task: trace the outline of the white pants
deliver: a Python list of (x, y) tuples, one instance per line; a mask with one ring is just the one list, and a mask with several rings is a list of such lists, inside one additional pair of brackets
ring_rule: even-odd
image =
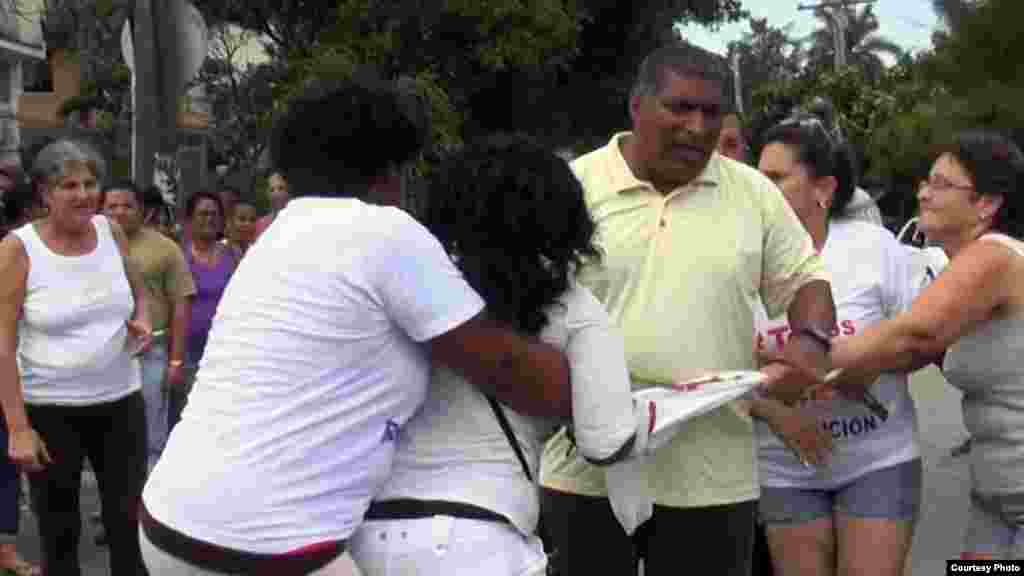
[(365, 521), (349, 541), (352, 556), (367, 576), (448, 576), (466, 574), (485, 576), (533, 576), (546, 574), (547, 560), (541, 541), (535, 536), (525, 537), (509, 524), (438, 516), (431, 518), (409, 520)]
[[(201, 569), (168, 554), (151, 543), (146, 536), (141, 527), (139, 533), (141, 551), (144, 563), (151, 576), (225, 576), (220, 573)], [(351, 556), (347, 551), (323, 568), (311, 574), (310, 576), (362, 576), (362, 573), (353, 561)]]

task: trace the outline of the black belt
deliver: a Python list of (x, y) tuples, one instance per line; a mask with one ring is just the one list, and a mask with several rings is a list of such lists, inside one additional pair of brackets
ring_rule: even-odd
[(322, 568), (344, 553), (346, 545), (345, 541), (330, 542), (291, 554), (259, 554), (230, 549), (194, 539), (159, 522), (150, 515), (143, 504), (140, 508), (140, 524), (148, 540), (160, 550), (200, 569), (231, 575), (239, 574), (257, 576), (305, 576)]
[(417, 519), (441, 516), (513, 524), (506, 516), (472, 504), (451, 501), (410, 499), (404, 498), (379, 501), (372, 502), (365, 515), (365, 520), (386, 520)]

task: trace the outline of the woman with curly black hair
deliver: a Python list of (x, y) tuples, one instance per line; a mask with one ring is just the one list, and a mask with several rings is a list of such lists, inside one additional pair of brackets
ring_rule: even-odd
[[(596, 229), (583, 200), (583, 189), (563, 159), (521, 137), (501, 135), (469, 147), (449, 164), (430, 188), (424, 222), (451, 255), (471, 286), (483, 297), (491, 317), (563, 349), (570, 362), (573, 390), (573, 425), (580, 452), (594, 464), (612, 464), (646, 448), (648, 416), (633, 408), (622, 342), (597, 299), (573, 279), (579, 268), (600, 258), (592, 240)], [(470, 573), (495, 575), (544, 574), (547, 561), (538, 535), (539, 493), (535, 482), (543, 439), (554, 431), (555, 422), (527, 416), (499, 405), (452, 371), (436, 367), (424, 407), (400, 433), (392, 476), (366, 515), (367, 520), (353, 539), (353, 556), (368, 576), (379, 576), (409, 570), (420, 575)]]

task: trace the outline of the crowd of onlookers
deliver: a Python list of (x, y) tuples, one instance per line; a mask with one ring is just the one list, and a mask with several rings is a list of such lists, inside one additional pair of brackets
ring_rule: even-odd
[[(114, 573), (132, 573), (140, 566), (133, 506), (120, 500), (137, 498), (147, 474), (159, 458), (169, 432), (179, 418), (200, 361), (216, 306), (238, 262), (288, 199), (287, 188), (277, 173), (269, 175), (274, 211), (260, 219), (255, 203), (230, 186), (223, 186), (215, 193), (200, 191), (191, 195), (180, 212), (166, 202), (156, 186), (143, 188), (128, 180), (107, 182), (103, 159), (86, 143), (58, 139), (39, 150), (27, 171), (14, 161), (3, 166), (3, 232), (18, 239), (20, 257), (32, 263), (7, 305), (21, 301), (2, 330), (7, 342), (17, 342), (17, 367), (22, 383), (23, 408), (11, 410), (3, 440), (21, 411), (32, 421), (33, 434), (9, 439), (11, 455), (21, 450), (48, 454), (45, 477), (28, 467), (33, 506), (39, 522), (44, 564), (52, 574), (75, 574), (78, 568), (74, 553), (79, 535), (78, 482), (86, 460), (98, 479), (102, 502), (97, 543), (109, 544)], [(21, 472), (5, 458), (0, 486), (5, 522), (0, 527), (0, 568), (8, 567), (19, 574), (37, 574), (40, 570), (22, 560), (14, 549)], [(139, 329), (147, 335), (145, 349), (119, 359), (114, 343), (124, 338), (114, 322), (134, 300), (133, 318), (144, 321)], [(59, 310), (62, 303), (75, 324), (59, 330), (44, 319)], [(93, 236), (78, 255), (79, 234), (91, 229)], [(118, 287), (117, 277), (130, 281), (119, 290), (105, 289), (103, 284)], [(73, 255), (87, 256), (82, 265), (69, 265)], [(41, 391), (31, 384), (34, 379), (48, 382)], [(7, 278), (17, 277), (19, 267), (6, 270)]]
[[(918, 190), (918, 229), (943, 255), (897, 241), (861, 187), (851, 147), (824, 99), (794, 110), (757, 137), (756, 159), (724, 95), (731, 76), (722, 59), (683, 43), (654, 50), (641, 65), (629, 97), (630, 128), (570, 162), (522, 135), (494, 134), (471, 140), (431, 176), (422, 214), (402, 210), (402, 168), (421, 154), (428, 128), (392, 84), (365, 78), (309, 85), (281, 110), (271, 141), (270, 214), (263, 217), (232, 188), (189, 195), (180, 218), (131, 182), (106, 183), (106, 164), (88, 145), (67, 139), (50, 143), (35, 155), (25, 177), (7, 171), (11, 229), (0, 244), (0, 394), (11, 466), (0, 468), (0, 557), (25, 574), (37, 573), (3, 539), (16, 533), (17, 470), (27, 472), (46, 574), (77, 576), (80, 480), (87, 459), (97, 477), (113, 575), (312, 574), (319, 576), (613, 574), (671, 575), (709, 561), (708, 571), (732, 575), (903, 574), (919, 512), (923, 470), (908, 374), (930, 364), (941, 366), (948, 382), (963, 391), (973, 483), (964, 558), (1020, 557), (1024, 552), (1024, 447), (1015, 424), (1024, 424), (1024, 370), (1017, 361), (1024, 344), (1024, 232), (1019, 205), (1024, 156), (1012, 141), (989, 130), (959, 133), (940, 151)], [(737, 371), (759, 383), (748, 393), (657, 438), (659, 405), (634, 393), (713, 373)]]

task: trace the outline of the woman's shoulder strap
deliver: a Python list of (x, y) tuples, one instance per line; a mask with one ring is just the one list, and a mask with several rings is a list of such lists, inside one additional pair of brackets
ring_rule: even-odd
[(988, 233), (981, 236), (978, 240), (996, 242), (1005, 246), (1019, 256), (1024, 257), (1024, 245), (1021, 241), (1002, 233)]

